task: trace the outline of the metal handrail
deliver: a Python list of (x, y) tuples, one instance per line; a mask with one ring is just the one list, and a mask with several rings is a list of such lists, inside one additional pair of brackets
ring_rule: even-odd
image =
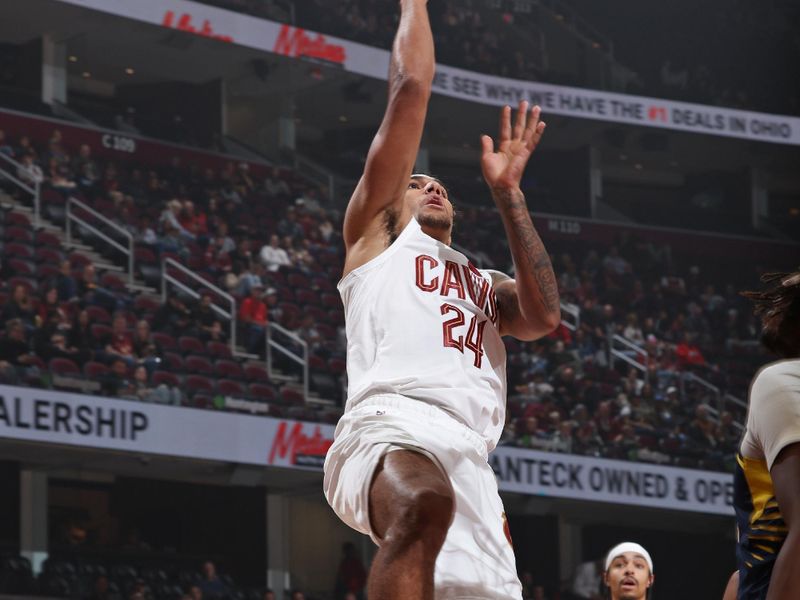
[[(82, 202), (73, 197), (69, 197), (66, 206), (66, 240), (68, 244), (72, 243), (72, 221), (89, 230), (95, 235), (103, 240), (107, 243), (127, 256), (128, 270), (128, 281), (129, 285), (133, 285), (134, 281), (134, 238), (132, 234), (124, 228)], [(72, 206), (76, 206), (80, 209), (88, 213), (108, 226), (127, 239), (128, 243), (127, 248), (116, 240), (108, 236), (95, 226), (73, 214)]]
[(692, 381), (712, 392), (715, 397), (718, 412), (722, 413), (722, 396), (719, 388), (708, 381), (689, 371), (683, 371), (680, 376), (681, 395), (685, 396), (685, 385), (687, 381)]
[(575, 319), (573, 324), (562, 317), (561, 322), (565, 327), (571, 331), (576, 331), (580, 326), (580, 307), (575, 304), (562, 302), (560, 306), (562, 314), (566, 314), (571, 316)]
[(230, 306), (229, 312), (218, 306), (212, 302), (211, 306), (212, 310), (230, 322), (230, 339), (231, 351), (235, 356), (236, 352), (237, 331), (236, 327), (237, 313), (236, 301), (233, 296), (198, 275), (172, 258), (167, 258), (162, 261), (162, 276), (161, 280), (162, 302), (166, 302), (168, 293), (168, 282), (196, 300), (200, 297), (200, 293), (189, 287), (168, 272), (166, 267), (172, 267), (188, 276), (198, 283), (200, 287), (204, 287), (212, 291), (217, 295), (229, 302)]
[[(621, 360), (643, 372), (645, 381), (648, 381), (648, 371), (647, 366), (649, 354), (646, 349), (617, 334), (613, 334), (608, 336), (609, 354), (609, 361), (613, 369), (615, 358)], [(615, 343), (619, 343), (638, 354), (644, 355), (644, 362), (640, 362), (631, 358), (621, 350), (615, 349)]]
[[(37, 229), (40, 225), (40, 201), (41, 181), (35, 181), (33, 187), (23, 181), (16, 176), (16, 172), (12, 173), (4, 169), (0, 168), (0, 172), (9, 180), (19, 187), (33, 196), (34, 204), (34, 224)], [(0, 157), (17, 169), (26, 169), (25, 166), (4, 153), (0, 152)]]
[(748, 407), (748, 403), (733, 395), (729, 393), (725, 393), (723, 397), (724, 402), (731, 402), (742, 408), (747, 409)]
[[(266, 331), (266, 339), (267, 367), (270, 378), (273, 378), (272, 361), (272, 349), (274, 348), (295, 362), (301, 365), (303, 372), (303, 380), (304, 398), (308, 399), (309, 393), (309, 369), (308, 362), (309, 352), (308, 343), (299, 336), (293, 332), (276, 323), (269, 322)], [(303, 357), (300, 357), (291, 350), (280, 344), (272, 339), (272, 333), (273, 329), (298, 343), (303, 350)]]

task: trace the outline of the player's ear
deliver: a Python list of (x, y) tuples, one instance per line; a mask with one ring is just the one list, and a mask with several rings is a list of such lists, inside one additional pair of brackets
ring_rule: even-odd
[(654, 574), (651, 573), (649, 577), (648, 586), (647, 586), (648, 588), (652, 586), (654, 582)]

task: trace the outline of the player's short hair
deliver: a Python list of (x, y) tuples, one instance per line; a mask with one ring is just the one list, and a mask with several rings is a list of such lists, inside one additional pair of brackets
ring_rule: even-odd
[(744, 291), (740, 294), (754, 302), (754, 314), (761, 319), (762, 326), (761, 341), (768, 350), (784, 357), (792, 357), (798, 353), (798, 345), (797, 338), (800, 327), (800, 269), (786, 273), (767, 273), (761, 277), (761, 281), (770, 287), (761, 291)]

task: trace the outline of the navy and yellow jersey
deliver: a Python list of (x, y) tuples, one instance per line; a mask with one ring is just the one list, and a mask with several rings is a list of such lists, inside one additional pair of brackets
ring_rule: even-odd
[(770, 579), (775, 560), (788, 533), (788, 529), (782, 517), (773, 489), (771, 477), (765, 460), (744, 457), (738, 453), (734, 479), (734, 504), (736, 515), (738, 534), (737, 561), (739, 568), (739, 585), (738, 600), (762, 600), (766, 598)]
[(800, 442), (800, 360), (788, 360), (768, 365), (757, 374), (750, 389), (747, 425), (737, 458), (734, 479), (734, 506), (736, 513), (738, 534), (737, 561), (739, 572), (739, 585), (738, 600), (762, 600), (766, 598), (773, 568), (788, 531), (775, 495), (770, 470), (783, 448)]

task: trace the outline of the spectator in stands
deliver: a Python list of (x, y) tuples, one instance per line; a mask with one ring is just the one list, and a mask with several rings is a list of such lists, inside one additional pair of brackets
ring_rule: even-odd
[(243, 327), (244, 338), (246, 342), (248, 351), (253, 354), (261, 354), (264, 350), (266, 328), (268, 320), (267, 307), (263, 300), (263, 296), (264, 288), (263, 284), (256, 284), (251, 287), (250, 295), (242, 301), (239, 311), (239, 320)]
[(281, 176), (280, 171), (278, 167), (273, 167), (264, 179), (264, 188), (268, 196), (272, 198), (287, 198), (290, 194), (290, 189), (288, 184), (285, 179)]
[(305, 596), (303, 592), (298, 590), (296, 590), (292, 592), (291, 596), (291, 600), (305, 600)]
[(15, 150), (15, 155), (19, 157), (23, 157), (26, 155), (30, 155), (35, 162), (39, 159), (39, 154), (31, 141), (30, 136), (24, 135), (19, 138), (18, 146)]
[(182, 203), (177, 199), (171, 199), (166, 205), (159, 219), (159, 225), (163, 233), (166, 234), (170, 231), (174, 231), (181, 237), (190, 240), (194, 240), (195, 236), (191, 232), (184, 228), (180, 221), (181, 212), (183, 208)]
[(367, 572), (362, 562), (358, 556), (355, 545), (351, 542), (346, 542), (342, 548), (343, 556), (338, 568), (334, 593), (336, 600), (343, 600), (346, 594), (350, 593), (355, 595), (358, 600), (363, 600), (364, 589), (367, 581)]
[[(313, 274), (316, 263), (315, 259), (308, 248), (310, 243), (307, 238), (302, 240), (295, 240), (289, 247), (289, 258), (291, 263), (294, 267), (307, 275)], [(286, 239), (285, 243), (289, 241)]]
[(578, 599), (595, 600), (602, 600), (603, 596), (601, 589), (603, 578), (603, 561), (601, 559), (581, 563), (576, 569), (571, 590), (573, 595)]
[(148, 371), (144, 366), (140, 365), (134, 369), (131, 385), (126, 391), (129, 399), (168, 405), (180, 406), (181, 402), (181, 392), (179, 388), (167, 385), (163, 383), (157, 386), (152, 385)]
[(84, 364), (87, 358), (75, 347), (67, 345), (67, 337), (63, 332), (55, 331), (50, 336), (49, 343), (38, 352), (39, 356), (46, 361), (56, 358), (63, 358), (71, 360), (79, 365)]
[(213, 308), (211, 293), (205, 290), (201, 295), (200, 300), (194, 307), (192, 311), (193, 329), (195, 329), (199, 337), (208, 340), (215, 336), (215, 331), (221, 331), (219, 320)]
[(129, 373), (128, 363), (123, 358), (113, 358), (110, 363), (109, 371), (102, 383), (103, 392), (107, 395), (114, 397), (132, 396), (135, 395), (136, 387), (134, 382)]
[(273, 590), (269, 588), (267, 588), (264, 593), (263, 596), (263, 600), (275, 600), (275, 594)]
[(199, 585), (190, 585), (188, 593), (192, 600), (203, 600), (203, 594), (202, 590)]
[(203, 576), (198, 585), (202, 591), (203, 597), (207, 600), (218, 599), (227, 595), (228, 588), (218, 577), (214, 563), (210, 561), (206, 561), (202, 566)]
[(35, 321), (37, 325), (41, 327), (45, 323), (49, 322), (51, 314), (55, 314), (60, 318), (63, 313), (58, 296), (58, 289), (53, 285), (48, 285), (37, 308), (37, 313)]
[(104, 575), (98, 575), (95, 580), (92, 592), (88, 597), (87, 600), (117, 600), (118, 596), (119, 595), (111, 593), (108, 578)]
[(4, 130), (0, 129), (0, 153), (1, 153), (13, 159), (15, 156), (15, 152), (13, 147), (9, 144)]
[(74, 317), (68, 333), (68, 338), (67, 342), (68, 346), (76, 348), (88, 361), (92, 358), (94, 351), (98, 345), (97, 341), (91, 331), (91, 323), (88, 311), (82, 308)]
[(206, 239), (208, 232), (207, 218), (205, 213), (201, 211), (196, 211), (194, 203), (189, 200), (185, 200), (180, 213), (179, 222), (182, 228), (190, 234), (192, 238), (201, 242)]
[(675, 349), (675, 353), (677, 357), (679, 366), (682, 369), (694, 367), (705, 367), (707, 363), (701, 351), (693, 342), (694, 333), (682, 332), (680, 340)]
[(33, 331), (36, 327), (36, 313), (33, 299), (30, 294), (27, 286), (20, 283), (13, 287), (11, 296), (3, 308), (2, 315), (2, 320), (4, 323), (10, 320), (19, 320), (28, 331)]
[(72, 166), (73, 173), (77, 175), (78, 185), (83, 188), (93, 188), (100, 178), (100, 172), (97, 164), (91, 156), (91, 147), (87, 144), (81, 144), (78, 155), (74, 160)]
[(158, 344), (153, 337), (151, 331), (149, 322), (144, 319), (140, 319), (136, 324), (132, 342), (132, 354), (137, 364), (145, 367), (150, 375), (157, 369), (161, 362), (163, 352)]
[(287, 209), (284, 217), (278, 222), (277, 231), (280, 236), (285, 238), (287, 236), (293, 240), (298, 239), (302, 240), (305, 236), (305, 232), (302, 226), (297, 219), (297, 211), (293, 206), (287, 207)]
[(81, 276), (77, 283), (78, 289), (78, 296), (86, 304), (95, 304), (103, 307), (110, 311), (117, 310), (118, 300), (112, 292), (104, 288), (98, 284), (96, 270), (93, 263), (87, 263), (83, 268)]
[(280, 246), (280, 239), (278, 235), (271, 234), (269, 244), (262, 247), (259, 253), (259, 257), (262, 263), (266, 266), (267, 270), (274, 272), (278, 270), (282, 267), (291, 267), (292, 263), (286, 249)]
[(174, 335), (180, 335), (191, 327), (191, 312), (182, 299), (177, 294), (171, 294), (166, 301), (158, 310), (154, 316), (153, 323), (153, 328), (158, 331), (162, 331)]
[(69, 260), (62, 260), (59, 265), (59, 272), (55, 279), (54, 284), (58, 291), (58, 299), (62, 302), (69, 302), (78, 298), (78, 286), (76, 281), (72, 274), (71, 265)]
[(35, 162), (34, 155), (26, 153), (22, 155), (20, 168), (19, 166), (17, 170), (17, 177), (22, 181), (30, 186), (34, 186), (44, 181), (44, 174), (40, 166)]
[(228, 224), (222, 220), (217, 226), (214, 241), (217, 252), (227, 254), (229, 254), (236, 249), (236, 245), (232, 238), (228, 234)]
[(136, 361), (136, 357), (134, 354), (134, 340), (132, 334), (128, 331), (126, 318), (122, 313), (118, 313), (113, 316), (112, 323), (112, 330), (105, 346), (106, 360), (112, 362), (118, 360), (122, 360), (128, 368), (132, 368)]
[(36, 359), (28, 342), (25, 326), (20, 319), (12, 319), (6, 322), (6, 334), (0, 345), (0, 377), (4, 382), (14, 384), (20, 379), (25, 377), (35, 367)]
[(54, 157), (49, 159), (46, 178), (51, 187), (59, 191), (67, 193), (72, 192), (77, 186), (76, 182), (72, 179), (68, 167), (63, 163)]

